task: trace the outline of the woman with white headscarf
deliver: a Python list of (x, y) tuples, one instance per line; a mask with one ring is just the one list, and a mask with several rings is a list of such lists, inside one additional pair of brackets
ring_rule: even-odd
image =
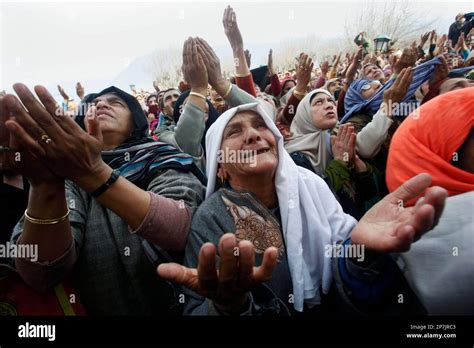
[[(359, 134), (355, 135), (354, 128), (350, 125), (337, 125), (338, 118), (335, 100), (331, 93), (325, 89), (316, 89), (305, 96), (299, 104), (290, 129), (291, 137), (285, 142), (285, 147), (296, 164), (317, 174), (324, 179), (337, 197), (345, 212), (359, 219), (373, 204), (379, 201), (382, 196), (378, 188), (378, 171), (372, 166), (361, 160), (355, 152), (356, 148), (364, 154), (369, 153), (368, 148), (376, 149), (383, 141), (385, 137), (383, 128), (377, 127), (377, 121), (374, 121), (375, 127), (369, 126)], [(331, 135), (331, 131), (338, 135)]]
[[(408, 249), (413, 240), (432, 228), (442, 211), (446, 192), (438, 187), (428, 189), (422, 204), (412, 208), (401, 208), (398, 202), (409, 200), (423, 192), (432, 180), (428, 174), (421, 174), (409, 180), (371, 209), (359, 223), (343, 211), (327, 186), (321, 178), (307, 170), (296, 166), (284, 148), (281, 134), (259, 104), (253, 103), (234, 108), (221, 115), (209, 130), (206, 137), (208, 183), (205, 200), (195, 214), (186, 248), (185, 265), (163, 264), (158, 267), (159, 276), (186, 286), (185, 313), (195, 315), (237, 315), (286, 314), (290, 312), (337, 311), (340, 305), (358, 312), (383, 310), (389, 307), (401, 309), (403, 306), (385, 296), (403, 293), (406, 302), (410, 292), (408, 288), (400, 289), (404, 278), (397, 273), (392, 260), (385, 253)], [(359, 247), (359, 255), (346, 258), (332, 251), (350, 250)]]

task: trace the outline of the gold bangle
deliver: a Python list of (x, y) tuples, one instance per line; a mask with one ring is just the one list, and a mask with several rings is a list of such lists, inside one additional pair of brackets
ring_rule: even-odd
[(303, 97), (307, 94), (306, 93), (302, 93), (295, 90), (297, 89), (293, 90), (293, 94), (298, 97), (298, 96)]
[(222, 95), (223, 99), (227, 98), (231, 91), (233, 86), (232, 83), (229, 82), (230, 86), (229, 84), (229, 87), (224, 96), (223, 97)]
[(190, 92), (189, 96), (190, 95), (194, 96), (204, 99), (204, 101), (207, 101), (207, 97), (199, 93), (195, 92)]
[(67, 208), (67, 213), (63, 216), (59, 218), (53, 219), (37, 219), (32, 217), (28, 215), (27, 210), (25, 210), (24, 216), (27, 221), (33, 224), (44, 225), (51, 225), (58, 224), (66, 220), (69, 216), (70, 212), (69, 208)]
[(295, 88), (293, 91), (293, 95), (294, 95), (296, 99), (300, 100), (304, 98), (306, 94), (306, 93), (297, 92)]
[(234, 76), (237, 77), (242, 78), (246, 77), (251, 76), (251, 72), (248, 72), (250, 73), (243, 75), (245, 74), (239, 74), (235, 73)]

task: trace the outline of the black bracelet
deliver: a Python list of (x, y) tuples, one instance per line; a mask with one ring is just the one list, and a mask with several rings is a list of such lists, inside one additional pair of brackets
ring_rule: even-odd
[(113, 170), (109, 178), (106, 182), (93, 192), (92, 191), (91, 196), (95, 198), (102, 194), (112, 185), (116, 182), (120, 175), (120, 172), (117, 170)]

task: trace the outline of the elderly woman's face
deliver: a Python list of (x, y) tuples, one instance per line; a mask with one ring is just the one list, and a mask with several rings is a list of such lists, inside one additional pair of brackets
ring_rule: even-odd
[[(99, 120), (101, 129), (104, 136), (109, 133), (122, 134), (125, 138), (132, 133), (134, 125), (130, 109), (128, 107), (125, 101), (115, 94), (110, 93), (99, 96), (91, 102), (96, 106), (96, 110), (97, 119)], [(87, 121), (86, 126), (87, 128)]]
[(337, 123), (337, 113), (336, 104), (334, 98), (329, 96), (324, 93), (317, 93), (311, 101), (311, 114), (313, 123), (315, 127), (322, 130), (331, 129), (335, 127)]
[(373, 64), (369, 64), (371, 65), (367, 65), (364, 69), (364, 73), (367, 78), (371, 80), (382, 80), (386, 77), (385, 76), (382, 70), (377, 66)]
[(276, 170), (278, 163), (278, 152), (277, 141), (274, 135), (260, 115), (252, 111), (243, 111), (238, 113), (232, 118), (224, 129), (221, 147), (222, 154), (228, 154), (220, 164), (219, 173), (219, 177), (229, 180), (232, 184), (232, 178), (258, 176), (273, 176)]

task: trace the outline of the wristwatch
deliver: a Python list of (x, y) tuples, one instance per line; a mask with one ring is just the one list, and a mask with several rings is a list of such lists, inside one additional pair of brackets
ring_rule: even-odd
[(120, 171), (118, 170), (113, 170), (109, 178), (106, 182), (93, 192), (92, 191), (91, 196), (95, 198), (99, 196), (105, 192), (108, 188), (116, 182), (120, 175)]

